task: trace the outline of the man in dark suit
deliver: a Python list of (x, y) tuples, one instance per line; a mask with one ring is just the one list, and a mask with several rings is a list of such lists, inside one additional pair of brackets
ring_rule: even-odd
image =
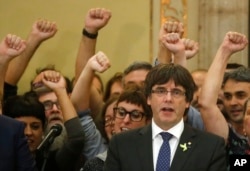
[(20, 122), (6, 116), (2, 115), (0, 115), (0, 170), (3, 171), (31, 171), (35, 170), (35, 162), (30, 152), (27, 144), (27, 140), (24, 135), (24, 125)]
[[(184, 125), (183, 117), (187, 112), (193, 97), (193, 94), (196, 88), (195, 84), (189, 71), (180, 65), (170, 64), (160, 65), (153, 68), (148, 74), (145, 81), (145, 93), (148, 103), (151, 107), (153, 114), (152, 123), (145, 127), (125, 132), (114, 136), (111, 140), (109, 145), (108, 154), (105, 164), (104, 171), (161, 171), (160, 163), (168, 161), (167, 163), (162, 163), (161, 168), (166, 167), (162, 170), (179, 171), (196, 171), (200, 170), (215, 171), (222, 171), (226, 170), (226, 162), (225, 143), (223, 139), (215, 135), (197, 130), (185, 124)], [(169, 135), (169, 140), (165, 140), (163, 135), (164, 133)], [(169, 154), (162, 159), (161, 155)], [(163, 147), (168, 148), (167, 151), (162, 150)]]
[[(0, 171), (31, 171), (36, 170), (35, 166), (35, 162), (28, 147), (27, 140), (24, 135), (24, 125), (20, 122), (2, 115), (2, 105), (0, 105)], [(15, 35), (8, 34), (0, 43), (0, 104), (2, 103), (3, 95), (3, 89), (4, 81), (6, 70), (10, 61), (15, 57), (21, 54), (24, 50), (26, 46), (23, 40), (19, 37)]]

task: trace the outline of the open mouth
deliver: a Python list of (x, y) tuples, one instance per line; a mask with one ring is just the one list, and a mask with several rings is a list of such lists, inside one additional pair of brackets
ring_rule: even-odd
[(160, 111), (167, 112), (174, 112), (173, 108), (165, 107), (164, 107), (160, 109), (162, 110)]
[(123, 131), (127, 131), (131, 129), (124, 127), (122, 127), (121, 129), (122, 133)]

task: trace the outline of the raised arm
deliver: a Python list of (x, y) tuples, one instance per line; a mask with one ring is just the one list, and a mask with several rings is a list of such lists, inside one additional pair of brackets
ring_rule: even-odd
[(183, 24), (179, 22), (176, 22), (168, 21), (161, 26), (159, 34), (159, 46), (158, 55), (157, 57), (158, 63), (164, 63), (166, 64), (172, 62), (172, 54), (170, 50), (165, 47), (164, 42), (163, 42), (167, 34), (171, 33), (175, 33), (179, 35), (179, 37), (180, 39), (183, 35), (184, 31)]
[(90, 108), (90, 90), (92, 86), (92, 81), (94, 77), (94, 72), (96, 71), (101, 73), (108, 69), (110, 66), (109, 60), (106, 55), (102, 52), (98, 52), (97, 54), (91, 57), (88, 61), (86, 65), (82, 71), (74, 87), (73, 91), (71, 95), (71, 100), (75, 107), (77, 111), (82, 111), (87, 109)]
[[(4, 81), (6, 73), (9, 63), (13, 58), (18, 56), (25, 50), (26, 46), (26, 44), (24, 40), (17, 36), (15, 35), (9, 34), (1, 41), (0, 46), (0, 93), (1, 111), (2, 109), (3, 93), (3, 89)], [(0, 112), (1, 114), (2, 112), (2, 111)]]
[(70, 100), (70, 99), (66, 90), (66, 88), (64, 82), (65, 81), (64, 78), (59, 72), (49, 70), (43, 72), (43, 78), (42, 80), (44, 84), (45, 85), (55, 93), (58, 99), (58, 101), (60, 105), (64, 120), (64, 122), (65, 122), (73, 118), (78, 117), (74, 107)]
[(62, 113), (64, 121), (64, 125), (66, 129), (67, 133), (67, 138), (64, 143), (63, 147), (56, 153), (56, 157), (55, 157), (57, 164), (60, 168), (62, 170), (75, 170), (75, 168), (76, 164), (81, 157), (82, 153), (81, 153), (85, 143), (85, 134), (83, 129), (82, 128), (80, 121), (73, 105), (70, 100), (70, 99), (66, 90), (64, 77), (58, 72), (52, 71), (47, 71), (43, 72), (43, 83), (56, 94)]
[(218, 95), (221, 89), (224, 73), (229, 59), (232, 54), (242, 50), (247, 46), (247, 40), (245, 36), (239, 33), (233, 32), (228, 32), (225, 36), (223, 41), (218, 50), (209, 69), (203, 85), (201, 89), (201, 92), (199, 100), (200, 109), (201, 115), (207, 131), (218, 135), (222, 137), (227, 141), (228, 135), (228, 124), (226, 120), (217, 105), (217, 101)]
[[(90, 90), (92, 86), (92, 80), (94, 77), (94, 73), (95, 71), (99, 72), (103, 72), (109, 68), (110, 66), (109, 61), (105, 54), (101, 52), (98, 52), (98, 53), (89, 59), (86, 65), (80, 75), (76, 83), (72, 93), (71, 96), (71, 100), (75, 107), (79, 115), (80, 120), (86, 136), (84, 149), (83, 150), (83, 155), (88, 159), (92, 158), (96, 155), (105, 151), (106, 149), (106, 145), (104, 144), (104, 140), (101, 135), (99, 131), (97, 129), (95, 123), (94, 123), (92, 118), (86, 111), (84, 115), (82, 115), (83, 110), (84, 111), (85, 111), (90, 108), (90, 104), (89, 106), (90, 100)], [(96, 103), (96, 107), (98, 106)]]
[(44, 41), (52, 37), (56, 34), (57, 30), (56, 23), (45, 20), (38, 20), (32, 25), (32, 29), (26, 41), (27, 42), (27, 46), (23, 53), (19, 56), (21, 57), (16, 58), (10, 62), (6, 75), (5, 80), (5, 82), (11, 85), (15, 86), (18, 82), (22, 76), (29, 62), (39, 46)]
[(96, 40), (96, 39), (98, 35), (98, 31), (107, 25), (108, 22), (111, 17), (111, 13), (109, 10), (102, 8), (93, 8), (88, 11), (88, 12), (85, 18), (85, 23), (81, 40), (79, 47), (75, 65), (75, 80), (76, 82), (81, 73), (89, 58), (93, 56), (95, 54)]

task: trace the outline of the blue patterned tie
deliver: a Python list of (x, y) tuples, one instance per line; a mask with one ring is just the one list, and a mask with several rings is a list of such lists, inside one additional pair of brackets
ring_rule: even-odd
[(169, 171), (170, 165), (170, 161), (171, 153), (170, 149), (169, 140), (172, 136), (173, 135), (167, 132), (161, 132), (160, 135), (161, 135), (163, 139), (163, 143), (160, 149), (157, 161), (156, 170), (157, 171)]

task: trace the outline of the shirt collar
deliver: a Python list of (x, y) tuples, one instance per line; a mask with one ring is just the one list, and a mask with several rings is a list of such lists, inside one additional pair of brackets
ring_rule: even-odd
[(174, 126), (167, 131), (165, 131), (158, 126), (154, 121), (154, 119), (152, 119), (152, 138), (155, 139), (159, 134), (159, 133), (163, 132), (167, 132), (171, 134), (176, 138), (179, 140), (182, 133), (184, 129), (184, 122), (182, 118), (175, 126)]

